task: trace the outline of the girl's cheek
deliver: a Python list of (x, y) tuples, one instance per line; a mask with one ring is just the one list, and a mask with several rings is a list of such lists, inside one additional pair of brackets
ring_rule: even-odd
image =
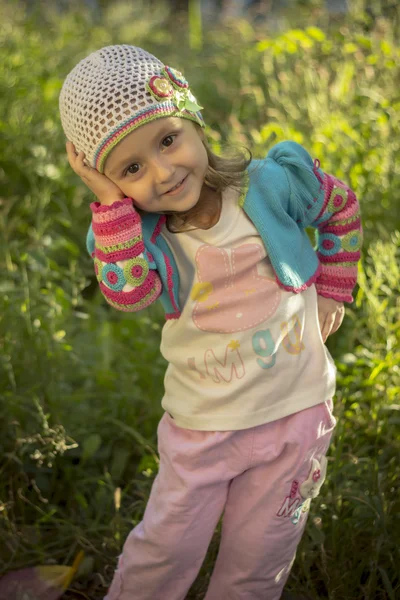
[(135, 196), (140, 197), (138, 193), (137, 186), (131, 185), (133, 184), (128, 181), (126, 181), (121, 185), (121, 189), (127, 198), (128, 197), (134, 198)]
[(139, 196), (131, 192), (129, 196), (133, 199), (133, 203), (135, 207), (139, 209), (147, 212), (149, 211), (151, 202), (145, 200)]

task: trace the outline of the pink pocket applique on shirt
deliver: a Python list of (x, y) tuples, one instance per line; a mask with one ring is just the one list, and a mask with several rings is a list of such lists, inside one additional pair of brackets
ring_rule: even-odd
[(258, 275), (257, 265), (263, 258), (263, 250), (259, 244), (245, 244), (230, 251), (223, 249), (205, 245), (200, 247), (196, 254), (196, 262), (198, 277), (198, 283), (194, 285), (191, 294), (191, 298), (195, 303), (193, 311), (193, 320), (197, 328), (203, 331), (223, 333), (231, 333), (250, 329), (269, 319), (277, 311), (281, 298), (281, 292), (276, 282), (268, 277)]

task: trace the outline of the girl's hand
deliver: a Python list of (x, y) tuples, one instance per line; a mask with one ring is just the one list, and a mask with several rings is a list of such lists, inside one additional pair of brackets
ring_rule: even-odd
[(101, 204), (106, 205), (110, 205), (119, 200), (124, 199), (124, 194), (112, 181), (103, 174), (90, 166), (85, 161), (85, 155), (82, 151), (77, 154), (74, 143), (67, 141), (66, 146), (68, 160), (71, 167), (74, 171), (82, 180), (90, 190), (94, 193)]
[(327, 298), (320, 295), (317, 296), (318, 304), (318, 315), (320, 328), (323, 341), (325, 342), (329, 335), (332, 335), (340, 326), (343, 320), (345, 312), (345, 308), (343, 302), (338, 302), (331, 298)]

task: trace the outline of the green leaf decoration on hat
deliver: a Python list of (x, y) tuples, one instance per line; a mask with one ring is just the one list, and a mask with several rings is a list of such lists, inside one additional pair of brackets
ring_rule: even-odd
[(181, 91), (176, 91), (173, 96), (175, 104), (180, 111), (187, 110), (191, 112), (197, 112), (204, 108), (197, 104), (196, 98), (193, 95), (188, 89), (184, 89)]
[(190, 91), (188, 89), (187, 97), (185, 103), (185, 109), (193, 112), (197, 112), (200, 111), (203, 107), (199, 105), (198, 104), (196, 99)]

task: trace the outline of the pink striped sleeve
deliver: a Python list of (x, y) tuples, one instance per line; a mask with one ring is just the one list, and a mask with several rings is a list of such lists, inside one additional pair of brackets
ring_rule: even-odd
[(338, 301), (353, 302), (352, 292), (357, 280), (357, 264), (360, 259), (362, 242), (362, 229), (360, 217), (360, 208), (355, 194), (348, 186), (333, 176), (325, 174), (323, 185), (325, 191), (323, 207), (313, 226), (317, 227), (317, 253), (321, 266), (320, 273), (316, 281), (316, 288), (318, 293), (323, 296), (332, 298)]
[(150, 270), (149, 265), (144, 256), (144, 246), (140, 216), (134, 209), (132, 199), (126, 198), (109, 206), (95, 202), (91, 204), (92, 216), (92, 228), (95, 240), (95, 249), (93, 254), (96, 276), (99, 282), (101, 292), (109, 304), (122, 311), (133, 312), (140, 310), (151, 304), (160, 296), (162, 289), (162, 283), (156, 270)]

